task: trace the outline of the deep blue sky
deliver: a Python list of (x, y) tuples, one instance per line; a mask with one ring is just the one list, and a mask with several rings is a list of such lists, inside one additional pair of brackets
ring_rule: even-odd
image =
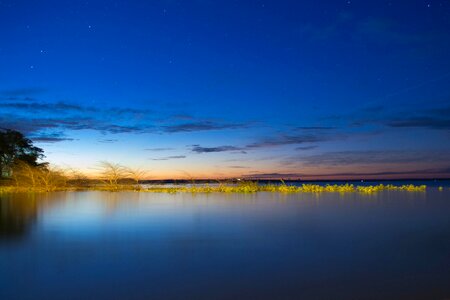
[(76, 167), (93, 173), (98, 161), (107, 160), (151, 170), (152, 177), (210, 177), (243, 176), (251, 174), (282, 176), (328, 175), (332, 177), (424, 177), (450, 177), (450, 1), (168, 1), (2, 1), (0, 6), (0, 127), (17, 129), (24, 132), (46, 151), (48, 161), (57, 165)]

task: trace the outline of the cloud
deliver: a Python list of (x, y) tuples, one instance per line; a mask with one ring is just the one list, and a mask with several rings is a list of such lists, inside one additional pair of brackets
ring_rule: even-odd
[(0, 96), (8, 96), (0, 101), (0, 127), (18, 130), (26, 134), (34, 134), (52, 131), (69, 131), (92, 130), (107, 134), (132, 133), (136, 134), (155, 133), (176, 133), (233, 129), (246, 128), (249, 124), (231, 123), (202, 119), (195, 119), (188, 115), (163, 113), (143, 108), (104, 107), (98, 106), (88, 106), (64, 101), (52, 102), (36, 100), (25, 96), (42, 93), (43, 89), (26, 88), (28, 89), (2, 90)]
[[(235, 151), (239, 153), (246, 154), (248, 150), (253, 150), (263, 148), (291, 145), (312, 143), (328, 141), (337, 138), (344, 138), (344, 136), (335, 134), (334, 136), (331, 136), (323, 134), (314, 134), (310, 134), (294, 135), (287, 135), (281, 134), (277, 136), (262, 139), (258, 141), (242, 146), (236, 146), (228, 145), (213, 147), (203, 147), (199, 145), (192, 145), (192, 151), (198, 153), (203, 153), (226, 152)], [(316, 145), (309, 145), (302, 147), (297, 147), (296, 150), (306, 150), (313, 149), (317, 147)]]
[(209, 147), (203, 147), (196, 145), (192, 148), (193, 153), (194, 152), (199, 153), (210, 153), (219, 152), (236, 151), (240, 151), (243, 149), (238, 147), (232, 146), (227, 146)]
[(413, 163), (421, 162), (422, 163), (450, 161), (450, 159), (446, 153), (440, 152), (418, 152), (410, 151), (412, 152), (398, 151), (341, 151), (337, 152), (328, 152), (311, 156), (295, 157), (288, 159), (288, 162), (296, 162), (301, 163), (306, 166), (316, 166), (320, 165), (335, 166), (362, 165), (375, 164), (390, 164)]
[(52, 143), (64, 141), (72, 141), (75, 139), (66, 137), (63, 133), (58, 133), (54, 132), (52, 133), (42, 133), (37, 135), (33, 135), (29, 137), (35, 142), (46, 143)]
[(239, 129), (244, 128), (249, 126), (245, 124), (233, 123), (223, 123), (208, 121), (202, 121), (200, 122), (192, 122), (180, 124), (170, 125), (164, 126), (162, 127), (163, 131), (170, 133), (186, 132), (203, 131), (219, 130), (230, 129)]
[(296, 129), (301, 130), (332, 130), (336, 129), (336, 127), (328, 126), (299, 126), (301, 127), (296, 127)]
[(77, 117), (55, 118), (29, 118), (8, 114), (0, 114), (0, 127), (5, 128), (14, 129), (24, 133), (25, 134), (36, 133), (45, 130), (95, 130), (104, 133), (110, 133), (114, 134), (123, 133), (134, 133), (143, 132), (150, 129), (142, 125), (127, 125), (111, 124), (106, 121), (88, 117)]
[(15, 99), (8, 99), (4, 103), (0, 103), (0, 108), (21, 112), (19, 113), (24, 113), (45, 112), (50, 114), (55, 113), (74, 113), (72, 112), (87, 113), (109, 115), (119, 116), (134, 115), (146, 115), (153, 114), (153, 110), (143, 109), (122, 108), (116, 107), (106, 107), (100, 108), (89, 106), (83, 106), (62, 101), (56, 102), (42, 102), (29, 98), (23, 98), (19, 100), (27, 100), (26, 102), (22, 101), (16, 101), (20, 99), (13, 98)]
[(394, 128), (420, 128), (438, 130), (450, 130), (450, 107), (440, 107), (431, 109), (423, 110), (419, 112), (399, 112), (387, 116), (378, 121), (387, 126)]
[(247, 145), (245, 149), (250, 149), (270, 147), (279, 146), (299, 144), (310, 143), (321, 142), (326, 141), (331, 139), (331, 137), (325, 135), (311, 134), (304, 134), (300, 135), (281, 135), (276, 137), (266, 138), (254, 143)]
[(4, 109), (10, 109), (26, 111), (26, 112), (47, 111), (56, 112), (73, 110), (78, 111), (86, 111), (86, 109), (78, 105), (63, 103), (64, 102), (50, 103), (28, 102), (27, 103), (21, 102), (12, 102), (8, 103), (1, 103), (0, 106)]
[(179, 155), (177, 156), (170, 156), (158, 158), (154, 158), (150, 160), (157, 161), (162, 161), (174, 159), (183, 159), (187, 157), (183, 155)]
[[(196, 122), (170, 125), (158, 125), (161, 121), (155, 118), (161, 116), (149, 110), (143, 109), (113, 108), (98, 108), (78, 105), (64, 102), (48, 103), (38, 102), (33, 100), (30, 102), (25, 102), (9, 101), (0, 103), (0, 127), (18, 130), (26, 134), (52, 130), (94, 130), (106, 134), (134, 133), (135, 134), (165, 132), (171, 133), (215, 130), (234, 129), (246, 127), (244, 124), (224, 123), (200, 120)], [(170, 120), (169, 116), (166, 120)]]
[(139, 125), (129, 125), (111, 124), (105, 121), (87, 117), (85, 118), (79, 118), (57, 119), (50, 119), (50, 125), (59, 127), (71, 130), (94, 130), (99, 131), (106, 134), (109, 133), (113, 134), (128, 133), (136, 133), (145, 131), (145, 126)]
[(193, 120), (194, 118), (194, 117), (188, 114), (177, 114), (172, 116), (173, 119), (184, 120)]
[(163, 151), (167, 151), (174, 150), (174, 148), (147, 148), (143, 150), (150, 151), (156, 151), (154, 152)]
[[(52, 130), (58, 131), (73, 130), (94, 130), (106, 134), (135, 133), (143, 133), (155, 131), (155, 115), (150, 110), (144, 109), (135, 109), (115, 107), (109, 108), (85, 106), (64, 102), (42, 102), (31, 99), (25, 102), (14, 100), (8, 100), (0, 103), (0, 127), (18, 130), (25, 134), (38, 136), (38, 133), (47, 133)], [(19, 91), (10, 91), (9, 94), (19, 94)], [(32, 92), (27, 90), (20, 93)], [(59, 141), (55, 137), (53, 141)]]
[(302, 151), (310, 150), (318, 148), (318, 146), (316, 145), (312, 145), (310, 146), (304, 146), (296, 147), (295, 150)]
[(118, 142), (118, 139), (101, 139), (97, 141), (100, 143), (113, 143)]
[(41, 94), (47, 91), (46, 89), (40, 88), (30, 87), (25, 88), (9, 89), (4, 90), (0, 90), (0, 95), (5, 96), (11, 97), (28, 96), (34, 95)]
[(450, 117), (411, 117), (409, 118), (394, 120), (387, 121), (386, 124), (391, 127), (402, 128), (408, 128), (412, 127), (417, 128), (421, 128), (441, 130), (450, 130)]
[(0, 114), (0, 128), (4, 128), (17, 130), (25, 134), (35, 133), (42, 130), (47, 129), (52, 129), (58, 127), (57, 123), (56, 123), (49, 119), (27, 118), (10, 114)]
[(372, 126), (394, 128), (420, 128), (434, 130), (450, 130), (450, 106), (438, 107), (429, 109), (415, 110), (399, 110), (393, 111), (391, 107), (379, 106), (365, 107), (348, 114), (334, 115), (323, 118), (324, 120), (343, 123), (350, 127), (365, 127)]

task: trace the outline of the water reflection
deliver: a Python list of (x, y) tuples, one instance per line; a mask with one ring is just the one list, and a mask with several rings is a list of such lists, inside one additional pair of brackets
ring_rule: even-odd
[(36, 194), (4, 194), (0, 196), (0, 239), (18, 238), (26, 234), (30, 229), (37, 218), (37, 209)]
[(272, 193), (244, 194), (157, 194), (129, 192), (112, 193), (104, 192), (67, 192), (43, 194), (17, 194), (0, 196), (0, 299), (82, 299), (86, 298), (105, 299), (117, 298), (130, 299), (166, 299), (305, 298), (347, 299), (352, 298), (399, 299), (417, 299), (444, 298), (450, 295), (449, 281), (450, 250), (449, 191), (439, 192), (433, 189), (425, 193), (385, 192), (371, 195), (357, 194), (276, 194)]

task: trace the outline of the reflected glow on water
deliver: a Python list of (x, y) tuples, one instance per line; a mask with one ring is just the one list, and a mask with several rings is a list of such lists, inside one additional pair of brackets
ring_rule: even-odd
[(67, 192), (44, 194), (0, 195), (0, 298), (80, 299), (85, 298), (180, 298), (228, 299), (235, 298), (370, 298), (379, 299), (444, 298), (450, 296), (450, 256), (450, 196), (450, 191), (439, 192), (434, 188), (425, 193), (385, 192), (372, 195), (352, 194), (290, 194), (262, 193), (246, 195), (242, 194), (211, 194), (207, 195), (138, 193), (132, 192)]

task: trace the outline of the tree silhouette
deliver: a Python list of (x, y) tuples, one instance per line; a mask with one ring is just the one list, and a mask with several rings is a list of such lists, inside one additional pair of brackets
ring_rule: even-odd
[(0, 129), (0, 177), (10, 177), (12, 168), (14, 164), (20, 162), (25, 163), (31, 166), (39, 166), (38, 159), (42, 159), (44, 156), (42, 149), (33, 145), (32, 141), (24, 136), (23, 134), (17, 131), (8, 129)]

